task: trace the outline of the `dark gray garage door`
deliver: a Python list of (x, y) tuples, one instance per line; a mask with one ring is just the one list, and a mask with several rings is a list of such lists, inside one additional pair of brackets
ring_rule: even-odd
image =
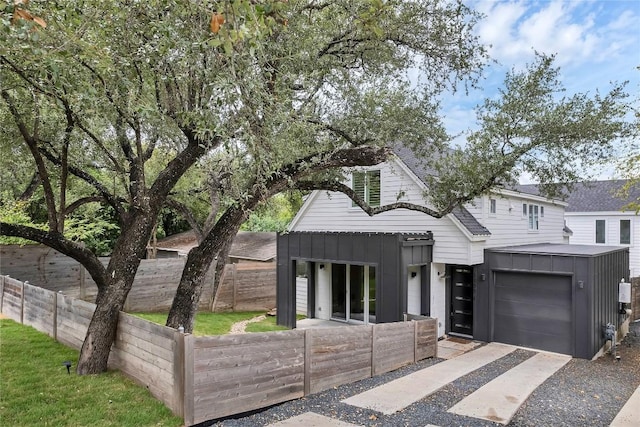
[(494, 295), (494, 328), (493, 341), (534, 348), (572, 355), (573, 330), (572, 313), (572, 299), (571, 278), (567, 276), (525, 273), (496, 272)]

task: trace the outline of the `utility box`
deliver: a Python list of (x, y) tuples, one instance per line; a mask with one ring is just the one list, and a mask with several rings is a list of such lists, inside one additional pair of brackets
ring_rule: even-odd
[(498, 342), (566, 354), (576, 357), (590, 359), (599, 352), (605, 344), (604, 328), (608, 323), (618, 328), (621, 320), (619, 297), (630, 300), (630, 291), (623, 290), (619, 279), (629, 277), (629, 249), (625, 247), (613, 247), (594, 245), (542, 244), (485, 249), (485, 263), (475, 268), (474, 329), (473, 339)]
[(621, 282), (619, 285), (619, 302), (628, 304), (631, 303), (631, 283)]

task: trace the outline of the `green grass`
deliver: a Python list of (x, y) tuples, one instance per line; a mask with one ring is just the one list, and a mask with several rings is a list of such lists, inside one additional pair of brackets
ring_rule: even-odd
[[(194, 331), (194, 335), (200, 336), (224, 335), (229, 333), (232, 325), (237, 322), (250, 319), (265, 313), (263, 312), (232, 312), (222, 313), (200, 312), (196, 316)], [(276, 325), (276, 317), (268, 316), (264, 321), (247, 324), (246, 332), (269, 332), (274, 331), (287, 330), (287, 327)], [(158, 324), (165, 325), (167, 316), (167, 313), (131, 313), (131, 314)], [(298, 320), (306, 317), (305, 316), (297, 315)]]
[[(240, 321), (247, 320), (260, 315), (264, 314), (264, 312), (237, 312), (221, 313), (201, 312), (196, 314), (194, 331), (194, 335), (200, 336), (221, 335), (228, 334), (233, 324)], [(134, 315), (156, 323), (164, 325), (166, 323), (167, 313), (131, 313)], [(272, 330), (280, 330), (278, 329), (269, 329)]]
[[(8, 426), (183, 426), (182, 419), (173, 416), (170, 410), (157, 400), (145, 389), (137, 385), (120, 373), (111, 371), (104, 374), (92, 376), (78, 376), (74, 372), (79, 352), (58, 343), (48, 336), (30, 327), (8, 320), (0, 320), (0, 424)], [(63, 361), (70, 361), (73, 365), (69, 376)]]

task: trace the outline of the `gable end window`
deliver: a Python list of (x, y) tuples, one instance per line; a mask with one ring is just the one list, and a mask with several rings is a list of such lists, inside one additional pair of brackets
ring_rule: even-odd
[(606, 243), (606, 221), (604, 220), (596, 220), (595, 223), (595, 243), (599, 244), (603, 244)]
[(490, 214), (496, 214), (497, 210), (497, 203), (496, 199), (490, 198)]
[(539, 222), (541, 218), (544, 218), (544, 206), (532, 204), (528, 204), (524, 203), (522, 206), (522, 213), (523, 219), (528, 219), (528, 229), (531, 231), (539, 231)]
[[(370, 171), (364, 171), (354, 172), (352, 176), (352, 187), (355, 193), (362, 198), (371, 206), (374, 207), (380, 206), (380, 170), (372, 170)], [(352, 200), (352, 207), (358, 206)]]
[(631, 242), (631, 220), (626, 219), (624, 220), (620, 220), (620, 244), (630, 244)]

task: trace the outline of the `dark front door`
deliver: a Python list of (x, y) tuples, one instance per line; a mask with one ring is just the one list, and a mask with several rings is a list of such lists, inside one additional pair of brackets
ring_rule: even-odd
[(450, 332), (456, 334), (460, 334), (472, 336), (473, 332), (473, 272), (472, 267), (460, 266), (455, 266), (451, 268), (450, 317)]

